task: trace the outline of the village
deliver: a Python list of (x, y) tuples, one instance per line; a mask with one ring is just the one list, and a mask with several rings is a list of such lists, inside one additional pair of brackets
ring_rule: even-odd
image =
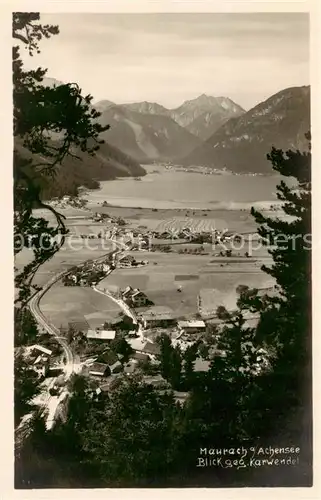
[[(93, 209), (88, 208), (86, 200), (79, 202), (69, 197), (61, 200), (52, 202), (60, 209), (68, 208), (86, 210), (84, 215), (72, 212), (67, 217), (70, 238), (79, 238), (85, 248), (77, 256), (77, 264), (71, 265), (74, 253), (69, 251), (64, 272), (60, 272), (56, 286), (47, 288), (40, 303), (33, 308), (43, 317), (39, 339), (24, 354), (43, 387), (43, 394), (34, 402), (49, 409), (48, 428), (65, 415), (72, 389), (73, 379), (80, 375), (89, 380), (93, 398), (99, 398), (111, 392), (121, 378), (134, 376), (137, 380), (150, 384), (159, 392), (172, 391), (177, 404), (183, 404), (189, 396), (186, 368), (186, 361), (193, 350), (192, 369), (194, 376), (200, 380), (207, 375), (215, 358), (227, 356), (219, 346), (221, 321), (214, 312), (224, 297), (220, 290), (228, 279), (231, 283), (239, 283), (239, 272), (256, 273), (257, 257), (246, 244), (234, 247), (233, 243), (240, 243), (241, 235), (221, 225), (221, 229), (215, 228), (213, 219), (206, 218), (207, 213), (203, 211), (184, 210), (184, 218), (170, 219), (151, 224), (159, 215), (158, 209), (151, 209), (148, 219), (133, 216), (133, 211), (116, 211), (105, 202)], [(164, 373), (164, 352), (161, 344), (166, 342), (171, 346), (178, 363), (176, 370), (180, 375), (180, 382), (171, 380)], [(252, 368), (257, 374), (270, 368), (267, 352), (256, 352), (255, 346), (247, 346), (256, 360)], [(258, 318), (249, 314), (245, 321), (249, 327), (256, 326)], [(93, 251), (98, 241), (103, 250)], [(58, 311), (55, 317), (50, 314), (52, 307)], [(48, 333), (44, 338), (43, 326)]]
[[(114, 251), (104, 258), (87, 261), (70, 269), (62, 276), (62, 282), (65, 287), (89, 287), (116, 303), (120, 310), (118, 317), (112, 320), (108, 318), (93, 328), (85, 321), (68, 323), (68, 328), (61, 329), (61, 334), (66, 340), (73, 354), (78, 360), (78, 373), (90, 378), (95, 395), (110, 391), (119, 376), (138, 374), (141, 379), (161, 391), (172, 389), (168, 381), (161, 375), (161, 347), (160, 339), (165, 336), (169, 338), (171, 345), (181, 353), (182, 358), (189, 347), (197, 345), (193, 367), (194, 373), (205, 373), (210, 369), (211, 361), (215, 356), (225, 356), (225, 352), (217, 348), (218, 320), (211, 318), (208, 322), (198, 311), (191, 317), (177, 317), (171, 308), (156, 304), (143, 289), (129, 285), (120, 287), (116, 291), (106, 285), (106, 280), (115, 271), (145, 267), (157, 264), (146, 259), (138, 259), (132, 255), (135, 251), (146, 252), (162, 252), (164, 240), (182, 240), (187, 243), (196, 242), (199, 246), (213, 241), (213, 236), (220, 242), (227, 241), (233, 237), (233, 233), (226, 231), (217, 231), (210, 235), (208, 232), (194, 234), (187, 228), (174, 235), (169, 231), (141, 233), (141, 229), (130, 232), (120, 220), (113, 220), (113, 234), (118, 236), (122, 244), (120, 250)], [(50, 386), (50, 395), (58, 395), (65, 389), (66, 381), (61, 368), (62, 360), (52, 356), (51, 349), (36, 344), (28, 355), (34, 369), (42, 380), (55, 378), (55, 383)], [(268, 361), (264, 357), (265, 353), (259, 352), (257, 369), (261, 371), (263, 364), (267, 369)], [(188, 391), (174, 390), (175, 398), (182, 403), (188, 396)], [(93, 218), (98, 222), (105, 222), (108, 217), (99, 217), (96, 213)], [(231, 250), (224, 253), (221, 251), (217, 256), (232, 256)], [(99, 233), (101, 237), (111, 236), (107, 230)], [(182, 285), (176, 287), (176, 293), (182, 293)], [(201, 295), (197, 299), (200, 306)]]

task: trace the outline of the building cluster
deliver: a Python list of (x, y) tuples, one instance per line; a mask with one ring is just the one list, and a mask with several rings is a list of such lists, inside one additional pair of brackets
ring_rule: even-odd
[(104, 213), (97, 212), (93, 215), (92, 220), (95, 222), (100, 222), (102, 223), (107, 221), (108, 220), (109, 222), (118, 226), (124, 226), (126, 225), (126, 221), (121, 217), (113, 217), (108, 214)]
[(131, 350), (128, 361), (124, 362), (124, 355), (114, 352), (115, 344), (111, 344), (116, 338), (120, 339), (125, 338), (123, 330), (121, 334), (115, 330), (98, 329), (94, 330), (88, 330), (86, 334), (87, 339), (96, 343), (98, 342), (104, 346), (103, 352), (87, 361), (88, 374), (93, 377), (103, 379), (122, 372), (129, 374), (135, 371), (139, 362), (150, 361), (155, 362), (160, 351), (159, 345), (141, 337), (137, 337), (135, 330), (128, 331), (126, 337), (126, 341)]
[(121, 297), (124, 302), (125, 302), (130, 306), (136, 308), (147, 306), (151, 304), (151, 302), (149, 299), (146, 294), (137, 288), (132, 288), (131, 286), (127, 286), (124, 290), (121, 291)]
[(93, 215), (92, 220), (95, 222), (103, 222), (107, 220), (112, 218), (107, 214), (103, 213), (97, 213), (97, 212)]
[(239, 241), (240, 236), (235, 233), (230, 231), (226, 228), (222, 230), (215, 229), (202, 231), (196, 231), (188, 227), (184, 227), (179, 229), (174, 229), (161, 232), (153, 231), (152, 236), (156, 239), (160, 239), (171, 240), (175, 239), (184, 240), (189, 242), (202, 244), (203, 243), (220, 243), (227, 242), (232, 240)]
[(54, 357), (52, 350), (39, 344), (35, 344), (27, 347), (26, 346), (24, 354), (29, 363), (29, 364), (38, 376), (39, 379), (54, 377), (58, 375), (63, 374), (61, 368), (57, 367), (56, 362), (57, 361)]
[(90, 367), (89, 370), (89, 375), (93, 376), (94, 377), (107, 377), (113, 374), (120, 373), (122, 370), (122, 365), (121, 361), (118, 359), (114, 362), (109, 364), (95, 361)]
[(48, 373), (50, 365), (50, 358), (52, 354), (51, 350), (40, 345), (34, 345), (26, 347), (26, 354), (30, 364), (39, 377), (39, 378), (46, 377)]
[(87, 207), (87, 203), (88, 203), (86, 199), (69, 195), (66, 195), (61, 198), (55, 197), (50, 201), (50, 205), (59, 208), (64, 208), (71, 207), (85, 210), (89, 210)]
[(122, 255), (124, 256), (120, 256), (118, 260), (117, 267), (121, 269), (123, 268), (140, 267), (147, 265), (149, 264), (148, 260), (137, 260), (131, 255)]
[(100, 280), (104, 278), (111, 269), (111, 265), (109, 261), (98, 263), (93, 261), (80, 266), (76, 267), (66, 275), (62, 279), (64, 286), (91, 286), (97, 284)]

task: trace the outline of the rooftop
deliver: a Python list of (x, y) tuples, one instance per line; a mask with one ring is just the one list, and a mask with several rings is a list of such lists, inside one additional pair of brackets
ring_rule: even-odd
[(147, 341), (141, 339), (143, 338), (139, 337), (137, 338), (130, 338), (126, 339), (128, 343), (132, 348), (135, 351), (142, 351)]
[(116, 361), (113, 364), (109, 365), (110, 369), (113, 370), (118, 367), (123, 365), (122, 364), (119, 360)]
[(52, 351), (51, 350), (44, 347), (40, 345), (33, 345), (29, 347), (28, 350), (35, 350), (39, 351), (48, 355), (51, 355), (52, 353)]
[(141, 317), (146, 320), (170, 320), (175, 318), (174, 315), (173, 311), (163, 306), (155, 306), (143, 312), (139, 313), (140, 317)]
[(178, 326), (181, 328), (205, 328), (206, 325), (205, 324), (203, 320), (191, 320), (187, 321), (178, 321)]
[(209, 371), (210, 367), (210, 362), (201, 358), (197, 358), (195, 361), (194, 368), (195, 372), (205, 372)]
[(160, 347), (158, 344), (154, 343), (148, 341), (144, 346), (142, 350), (143, 353), (146, 353), (156, 355), (160, 353)]
[(169, 386), (169, 383), (159, 374), (160, 375), (148, 376), (144, 376), (143, 380), (145, 384), (153, 385), (154, 387), (161, 386), (159, 387), (165, 386)]
[(86, 335), (88, 339), (101, 340), (111, 340), (115, 339), (116, 333), (114, 330), (103, 330), (99, 331), (93, 330), (88, 330), (87, 335)]
[(111, 366), (117, 362), (118, 361), (118, 357), (117, 354), (110, 350), (105, 350), (98, 358), (99, 362), (105, 364), (105, 363)]
[(108, 369), (108, 365), (107, 364), (95, 362), (93, 365), (91, 365), (89, 369), (89, 373), (92, 374), (104, 375), (105, 371)]
[(148, 355), (143, 353), (144, 352), (136, 352), (131, 356), (134, 360), (135, 359), (139, 361), (146, 361), (150, 358), (149, 357)]
[(132, 294), (132, 298), (134, 298), (138, 296), (142, 296), (141, 295), (145, 296), (147, 295), (143, 292), (139, 290), (137, 290)]

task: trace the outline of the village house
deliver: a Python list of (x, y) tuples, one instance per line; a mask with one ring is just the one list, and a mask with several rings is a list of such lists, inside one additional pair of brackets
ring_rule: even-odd
[(133, 263), (135, 262), (135, 258), (131, 255), (123, 255), (125, 256), (120, 256), (118, 260), (118, 264), (120, 268), (128, 267), (132, 267)]
[(141, 361), (144, 362), (148, 361), (151, 358), (147, 355), (149, 354), (145, 354), (142, 352), (136, 352), (130, 357), (137, 362)]
[[(139, 360), (139, 359), (143, 360), (147, 360), (146, 356), (151, 360), (155, 360), (156, 356), (160, 353), (160, 349), (159, 345), (149, 341), (140, 337), (138, 338), (131, 338), (127, 339), (128, 343), (135, 352), (131, 357), (131, 358)], [(141, 353), (145, 356), (140, 356)]]
[(194, 366), (194, 371), (197, 372), (205, 372), (209, 371), (210, 367), (210, 361), (206, 360), (205, 360), (202, 358), (198, 357), (195, 361)]
[(122, 364), (120, 360), (117, 360), (116, 362), (111, 365), (109, 365), (110, 372), (113, 374), (119, 373), (123, 368)]
[(142, 307), (148, 304), (149, 301), (147, 296), (141, 291), (137, 289), (137, 290), (133, 291), (135, 292), (131, 295), (130, 300), (131, 304), (135, 307)]
[(124, 373), (128, 375), (132, 374), (136, 371), (137, 367), (137, 361), (134, 359), (128, 363), (124, 366)]
[(160, 354), (160, 347), (158, 344), (148, 341), (147, 341), (142, 350), (142, 353), (148, 355), (153, 359), (158, 355)]
[(185, 320), (183, 321), (178, 321), (178, 326), (181, 331), (185, 333), (191, 333), (189, 334), (195, 333), (199, 333), (204, 332), (206, 328), (206, 323), (202, 320)]
[(132, 287), (131, 286), (127, 286), (123, 291), (121, 291), (122, 298), (125, 299), (130, 296), (133, 292), (134, 291)]
[(130, 338), (137, 338), (137, 331), (135, 330), (131, 330), (127, 332), (127, 336)]
[(110, 265), (106, 263), (103, 263), (102, 266), (102, 271), (106, 272), (110, 271)]
[(110, 368), (107, 364), (96, 362), (89, 368), (89, 374), (94, 376), (105, 377), (110, 375)]
[(134, 307), (142, 307), (148, 304), (149, 302), (148, 298), (145, 293), (136, 288), (134, 290), (131, 286), (127, 286), (121, 293), (121, 295), (124, 301), (125, 301)]
[(86, 336), (88, 340), (109, 341), (111, 341), (115, 339), (116, 335), (116, 331), (114, 330), (103, 330), (105, 329), (99, 330), (93, 330), (89, 329), (87, 332)]
[(147, 341), (143, 338), (141, 337), (138, 337), (134, 338), (129, 338), (128, 337), (127, 342), (135, 352), (142, 352), (143, 348)]
[(50, 363), (49, 361), (49, 357), (44, 354), (40, 354), (35, 360), (33, 363), (33, 367), (34, 371), (38, 374), (39, 377), (45, 377), (48, 372)]
[(52, 352), (51, 350), (40, 345), (36, 344), (29, 347), (29, 348), (31, 351), (35, 350), (45, 354), (49, 356), (53, 353)]
[(102, 329), (106, 329), (115, 330), (117, 335), (117, 332), (131, 332), (131, 335), (134, 336), (134, 331), (138, 329), (138, 325), (133, 323), (133, 319), (125, 314), (122, 314), (122, 315), (118, 317), (105, 322)]
[(157, 374), (159, 375), (148, 376), (144, 376), (143, 382), (146, 384), (151, 385), (156, 389), (169, 389), (170, 391), (170, 384), (161, 376), (163, 375)]
[(27, 347), (25, 351), (28, 358), (31, 363), (34, 370), (39, 376), (46, 376), (50, 366), (50, 359), (49, 359), (52, 354), (51, 350), (40, 345), (33, 345)]
[(176, 320), (173, 315), (171, 311), (156, 306), (140, 314), (140, 317), (142, 321), (144, 328), (166, 327), (175, 326), (176, 324)]

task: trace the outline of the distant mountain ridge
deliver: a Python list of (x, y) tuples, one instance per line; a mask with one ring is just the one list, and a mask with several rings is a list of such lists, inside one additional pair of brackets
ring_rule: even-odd
[(170, 116), (169, 114), (169, 110), (163, 106), (157, 103), (153, 102), (143, 101), (144, 102), (129, 103), (120, 105), (121, 107), (129, 110), (132, 111), (144, 114), (150, 114)]
[[(155, 102), (142, 101), (142, 102), (117, 104), (105, 99), (92, 105), (101, 115), (98, 120), (102, 125), (110, 124), (110, 128), (107, 132), (102, 134), (102, 138), (110, 144), (118, 148), (126, 154), (131, 156), (140, 163), (147, 163), (153, 161), (172, 161), (176, 162), (178, 158), (185, 157), (200, 145), (228, 120), (245, 112), (243, 108), (227, 97), (214, 97), (203, 94), (194, 99), (187, 100), (180, 106), (174, 109), (169, 109)], [(51, 78), (44, 78), (44, 84), (51, 86), (63, 83)]]
[(305, 133), (310, 130), (310, 86), (288, 88), (279, 92), (240, 116), (230, 119), (213, 134), (210, 138), (191, 153), (180, 159), (180, 163), (184, 165), (202, 165), (220, 169), (226, 168), (234, 172), (255, 172), (260, 173), (271, 172), (271, 166), (266, 157), (272, 146), (284, 149), (306, 149), (307, 143)]
[(109, 124), (111, 129), (101, 134), (101, 137), (110, 144), (115, 146), (141, 163), (147, 163), (153, 161), (171, 161), (183, 154), (187, 154), (202, 143), (200, 139), (178, 124), (171, 118), (165, 114), (145, 113), (133, 110), (136, 109), (147, 109), (146, 104), (141, 107), (137, 106), (130, 106), (116, 105), (104, 110), (98, 120), (103, 125)]
[(99, 101), (92, 106), (102, 113), (98, 120), (103, 125), (109, 124), (111, 128), (100, 135), (110, 145), (119, 149), (139, 163), (148, 163), (154, 161), (166, 161), (187, 166), (205, 166), (219, 170), (226, 169), (236, 173), (248, 172), (271, 173), (271, 166), (266, 157), (272, 146), (288, 149), (303, 149), (308, 145), (304, 135), (310, 128), (310, 86), (285, 88), (247, 111), (229, 98), (223, 96), (215, 97), (203, 94), (194, 99), (184, 101), (182, 105), (174, 109), (169, 109), (155, 102), (146, 101), (133, 103), (116, 104), (108, 100)]
[[(231, 117), (239, 116), (246, 111), (228, 97), (214, 97), (203, 94), (194, 99), (184, 101), (178, 108), (169, 109), (157, 103), (145, 101), (132, 103), (118, 104), (117, 106), (130, 111), (142, 114), (167, 116), (194, 135), (203, 140), (207, 139), (213, 133)], [(99, 101), (94, 105), (97, 110), (101, 111), (103, 101)]]

